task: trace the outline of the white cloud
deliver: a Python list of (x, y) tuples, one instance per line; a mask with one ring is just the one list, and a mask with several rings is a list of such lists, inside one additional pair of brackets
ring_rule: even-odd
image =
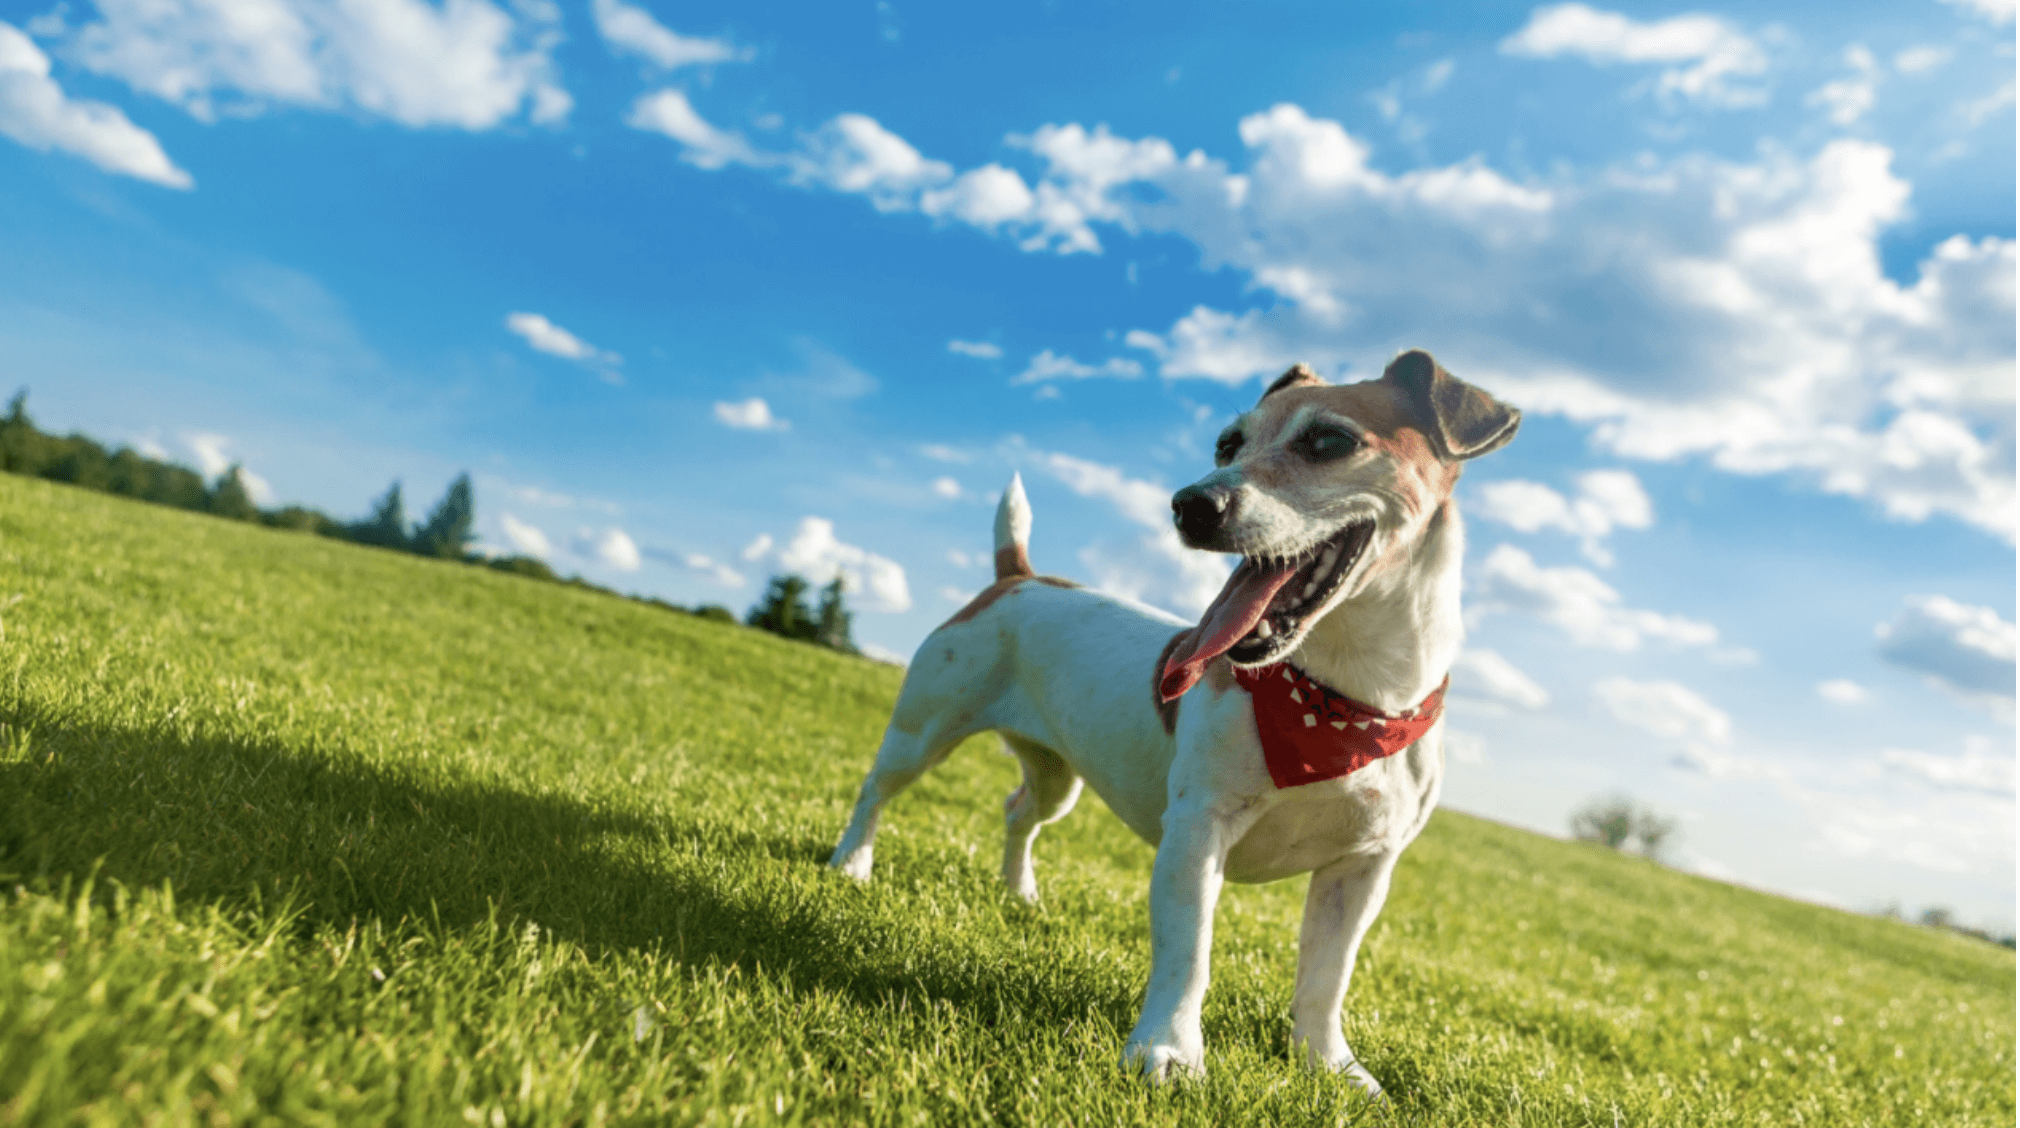
[(1862, 703), (1868, 698), (1868, 691), (1858, 683), (1845, 679), (1832, 679), (1818, 683), (1816, 690), (1819, 696), (1835, 704), (1843, 706), (1854, 706)]
[(1714, 626), (1684, 617), (1622, 606), (1620, 594), (1593, 573), (1577, 567), (1543, 567), (1526, 552), (1512, 545), (1500, 544), (1489, 553), (1474, 577), (1475, 598), (1468, 615), (1476, 617), (1493, 612), (1519, 612), (1531, 614), (1555, 626), (1580, 645), (1621, 652), (1632, 651), (1651, 639), (1681, 646), (1713, 646), (1719, 637)]
[[(184, 443), (196, 459), (203, 478), (214, 479), (225, 473), (237, 461), (226, 452), (232, 440), (223, 436), (206, 433), (191, 433), (182, 436)], [(271, 505), (277, 498), (276, 492), (268, 480), (241, 465), (239, 469), (240, 481), (253, 501), (260, 505)]]
[(950, 499), (958, 499), (962, 494), (962, 489), (958, 481), (952, 477), (942, 476), (934, 480), (931, 484), (932, 491), (939, 497)]
[(1920, 45), (1901, 50), (1894, 58), (1894, 68), (1902, 74), (1919, 75), (1931, 71), (1949, 61), (1954, 52), (1950, 48), (1936, 45)]
[(1003, 350), (997, 345), (987, 342), (973, 342), (957, 339), (948, 341), (948, 352), (980, 359), (999, 359), (1003, 354)]
[(1615, 719), (1661, 737), (1689, 740), (1700, 739), (1723, 743), (1731, 737), (1732, 725), (1730, 716), (1682, 684), (1667, 680), (1637, 681), (1622, 677), (1610, 677), (1596, 683), (1592, 691)]
[(2014, 22), (2016, 5), (2015, 0), (1944, 0), (1952, 5), (1966, 10), (1996, 25), (2003, 25)]
[(615, 353), (599, 349), (552, 322), (542, 315), (528, 312), (513, 312), (504, 320), (508, 330), (524, 339), (529, 346), (539, 352), (584, 363), (595, 369), (606, 382), (623, 383), (615, 368), (622, 364), (622, 357)]
[(739, 555), (740, 559), (746, 562), (755, 562), (763, 558), (772, 550), (774, 543), (773, 539), (769, 534), (761, 533), (740, 551)]
[(973, 462), (973, 455), (969, 453), (944, 444), (924, 444), (919, 449), (919, 454), (936, 461), (965, 465)]
[(879, 211), (901, 211), (917, 207), (919, 190), (946, 182), (954, 177), (950, 165), (926, 158), (902, 138), (865, 114), (847, 113), (836, 116), (802, 141), (800, 148), (786, 158), (791, 177), (797, 182), (823, 186), (839, 192), (865, 195)]
[(1715, 779), (1790, 781), (1793, 777), (1787, 768), (1755, 757), (1721, 752), (1695, 745), (1688, 745), (1671, 757), (1670, 766), (1707, 775)]
[(699, 574), (726, 588), (735, 589), (743, 587), (747, 580), (742, 574), (704, 554), (691, 553), (679, 556), (679, 563), (689, 570)]
[(818, 584), (825, 584), (840, 574), (846, 590), (862, 599), (867, 610), (894, 613), (911, 610), (912, 602), (904, 569), (894, 561), (837, 539), (832, 520), (810, 516), (803, 518), (793, 537), (779, 553), (779, 565)]
[(100, 21), (81, 27), (69, 44), (74, 57), (86, 67), (180, 106), (203, 121), (221, 114), (257, 113), (272, 105), (358, 111), (413, 127), (440, 126), (487, 130), (525, 110), (535, 123), (555, 122), (567, 115), (573, 100), (558, 84), (549, 52), (561, 41), (560, 10), (549, 2), (515, 4), (516, 17), (486, 0), (455, 0), (439, 5), (417, 0), (99, 0)]
[(764, 166), (776, 163), (774, 158), (757, 152), (742, 134), (733, 130), (722, 130), (703, 119), (694, 109), (684, 93), (673, 89), (663, 89), (638, 97), (624, 121), (630, 128), (659, 133), (682, 145), (681, 160), (703, 169), (714, 170), (733, 164)]
[(519, 553), (543, 559), (548, 558), (552, 552), (552, 545), (544, 532), (537, 527), (521, 521), (509, 512), (502, 512), (501, 517), (501, 527), (508, 540)]
[(600, 35), (613, 50), (645, 59), (663, 70), (718, 63), (749, 61), (753, 52), (738, 48), (728, 40), (683, 36), (663, 26), (646, 10), (617, 0), (592, 0), (592, 15)]
[(1509, 661), (1494, 651), (1481, 648), (1467, 648), (1458, 655), (1452, 669), (1455, 690), (1526, 709), (1542, 709), (1550, 700), (1547, 691)]
[(1730, 78), (1759, 75), (1767, 69), (1767, 55), (1754, 40), (1717, 17), (1696, 12), (1648, 23), (1578, 3), (1563, 3), (1534, 9), (1527, 25), (1500, 43), (1503, 54), (1545, 59), (1576, 55), (1594, 64), (1682, 64), (1663, 71), (1657, 83), (1658, 91), (1720, 106), (1756, 105), (1765, 98), (1761, 91), (1729, 85)]
[(623, 529), (613, 526), (599, 532), (586, 528), (579, 530), (576, 541), (576, 551), (582, 555), (591, 557), (610, 567), (623, 572), (635, 572), (640, 568), (642, 561), (640, 552), (634, 541)]
[[(1128, 342), (1157, 356), (1161, 375), (1243, 383), (1302, 359), (1323, 368), (1365, 364), (1430, 340), (1447, 366), (1530, 410), (1589, 425), (1599, 446), (1626, 457), (1667, 460), (1696, 455), (1742, 475), (1801, 473), (1831, 492), (1872, 499), (1899, 520), (1951, 513), (2007, 539), (2013, 535), (2014, 242), (1953, 237), (1926, 257), (1913, 284), (1899, 285), (1881, 268), (1880, 232), (1905, 216), (1908, 185), (1890, 172), (1891, 151), (1870, 141), (1834, 140), (1805, 162), (1776, 149), (1745, 165), (1695, 155), (1556, 178), (1546, 187), (1517, 184), (1475, 161), (1390, 175), (1368, 165), (1368, 146), (1338, 125), (1285, 104), (1241, 121), (1251, 163), (1239, 173), (1197, 152), (1159, 167), (1142, 181), (1102, 181), (1101, 207), (1082, 210), (1127, 231), (1172, 232), (1193, 240), (1207, 270), (1233, 267), (1278, 301), (1237, 313), (1198, 306), (1161, 333), (1133, 330)], [(1462, 326), (1437, 313), (1457, 301), (1470, 311)], [(1605, 323), (1604, 334), (1568, 333), (1570, 325)]]
[(1105, 541), (1087, 545), (1078, 555), (1093, 573), (1097, 590), (1165, 608), (1186, 617), (1196, 617), (1208, 606), (1224, 584), (1232, 567), (1219, 555), (1187, 549), (1178, 538), (1170, 520), (1170, 489), (1148, 481), (1132, 478), (1118, 468), (1055, 452), (1038, 455), (1039, 465), (1076, 494), (1110, 502), (1124, 518), (1146, 530), (1146, 535), (1124, 545)]
[(1116, 378), (1131, 379), (1141, 375), (1144, 369), (1139, 362), (1126, 358), (1112, 358), (1098, 366), (1078, 362), (1069, 356), (1057, 355), (1048, 349), (1032, 357), (1025, 369), (1010, 381), (1014, 386), (1060, 379)]
[(1990, 741), (1981, 737), (1969, 738), (1965, 751), (1961, 755), (1951, 756), (1899, 749), (1886, 749), (1880, 755), (1881, 764), (1938, 789), (1985, 793), (2012, 798), (2015, 790), (2015, 760), (2010, 748), (1995, 752)]
[(1956, 692), (1995, 703), (2003, 701), (2005, 710), (2010, 716), (2015, 688), (2016, 627), (1990, 608), (1964, 604), (1940, 595), (1910, 596), (1905, 609), (1891, 622), (1875, 627), (1881, 656), (1894, 664), (1922, 674)]
[(194, 179), (169, 158), (153, 134), (131, 122), (120, 109), (102, 102), (70, 99), (50, 76), (51, 61), (24, 33), (8, 23), (0, 22), (0, 134), (38, 152), (61, 151), (83, 158), (103, 170), (178, 189), (190, 189)]
[(925, 190), (918, 199), (918, 209), (931, 217), (949, 216), (989, 231), (1026, 219), (1036, 205), (1036, 197), (1017, 172), (993, 163), (963, 173), (947, 186)]
[(1445, 748), (1448, 756), (1455, 762), (1463, 764), (1482, 764), (1487, 762), (1487, 741), (1476, 734), (1447, 726), (1444, 736)]
[(964, 605), (972, 599), (976, 593), (964, 590), (950, 585), (940, 587), (938, 593), (942, 599), (951, 604), (958, 606)]
[(1827, 107), (1831, 122), (1841, 126), (1848, 126), (1859, 120), (1875, 103), (1877, 86), (1881, 76), (1879, 65), (1870, 51), (1863, 46), (1855, 45), (1847, 49), (1846, 61), (1853, 71), (1852, 76), (1827, 83), (1808, 96), (1807, 104)]
[(732, 403), (719, 401), (714, 404), (713, 411), (718, 422), (734, 429), (765, 431), (784, 431), (790, 429), (790, 422), (773, 416), (768, 403), (763, 398), (754, 396), (746, 400)]
[(1542, 484), (1516, 479), (1489, 482), (1478, 488), (1469, 512), (1529, 534), (1546, 528), (1579, 537), (1583, 553), (1600, 566), (1611, 566), (1614, 558), (1602, 541), (1617, 528), (1647, 529), (1654, 520), (1652, 503), (1635, 474), (1620, 470), (1594, 470), (1578, 476), (1578, 496), (1573, 500)]
[(1455, 61), (1451, 58), (1446, 58), (1433, 63), (1424, 70), (1419, 84), (1422, 91), (1426, 93), (1432, 93), (1443, 87), (1451, 77), (1455, 69)]

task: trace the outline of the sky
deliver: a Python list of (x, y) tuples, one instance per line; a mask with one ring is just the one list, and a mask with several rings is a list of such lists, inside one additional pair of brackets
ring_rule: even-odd
[(1465, 473), (1467, 642), (1452, 681), (1446, 806), (1559, 835), (1578, 806), (1619, 792), (1678, 822), (1675, 864), (1710, 876), (1852, 909), (1949, 907), (1965, 923), (2011, 930), (2014, 918), (2015, 44), (2013, 0), (1590, 6), (1580, 3), (669, 3), (658, 0), (0, 0), (0, 367), (41, 423), (218, 472), (237, 461), (260, 499), (358, 517), (396, 479), (417, 517), (460, 471), (475, 480), (482, 542), (627, 591), (745, 610), (777, 572), (844, 578), (864, 646), (899, 661), (988, 579), (992, 505), (1013, 471), (1028, 485), (1038, 568), (1191, 617), (1218, 591), (1230, 562), (1177, 545), (1168, 495), (1208, 471), (1213, 436), (1293, 361), (1352, 382), (1411, 346), (1525, 410), (1521, 436)]

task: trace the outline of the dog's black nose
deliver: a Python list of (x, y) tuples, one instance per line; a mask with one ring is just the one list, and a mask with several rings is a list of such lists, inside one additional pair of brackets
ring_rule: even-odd
[(1232, 501), (1232, 493), (1222, 489), (1205, 487), (1196, 484), (1180, 490), (1171, 498), (1175, 524), (1185, 543), (1201, 548), (1219, 533), (1228, 519)]

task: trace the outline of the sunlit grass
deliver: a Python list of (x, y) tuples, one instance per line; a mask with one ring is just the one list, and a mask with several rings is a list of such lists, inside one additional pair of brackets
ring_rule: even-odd
[(1395, 1116), (1369, 1117), (1345, 1086), (1292, 1065), (1286, 1016), (1302, 881), (1230, 890), (1222, 905), (1206, 1020), (1210, 1076), (1166, 1091), (1147, 1090), (1115, 1068), (1145, 980), (1148, 850), (1092, 799), (1038, 842), (1042, 908), (1023, 907), (999, 888), (1000, 799), (1015, 783), (1015, 763), (978, 739), (894, 805), (880, 841), (878, 880), (860, 887), (822, 869), (898, 686), (897, 670), (604, 596), (0, 476), (1, 605), (0, 710), (0, 1124), (295, 1121), (358, 1123), (1224, 1123), (2012, 1125), (2014, 1118), (2014, 956), (1954, 935), (1797, 904), (1445, 812), (1406, 856), (1349, 998), (1349, 1037), (1395, 1099)]

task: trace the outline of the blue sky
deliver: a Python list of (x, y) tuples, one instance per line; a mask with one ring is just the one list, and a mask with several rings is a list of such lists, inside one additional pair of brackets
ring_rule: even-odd
[(1448, 805), (1552, 832), (1594, 795), (1620, 790), (1680, 819), (1686, 868), (1847, 907), (1950, 905), (1968, 922), (2011, 928), (2014, 909), (2014, 40), (2012, 0), (1681, 7), (1560, 4), (685, 4), (532, 0), (80, 0), (0, 4), (0, 27), (0, 364), (41, 421), (211, 468), (240, 459), (270, 496), (352, 516), (396, 478), (418, 509), (465, 468), (477, 481), (482, 539), (625, 590), (746, 608), (776, 570), (848, 578), (861, 641), (901, 657), (986, 579), (990, 504), (1014, 469), (1030, 486), (1039, 567), (1191, 615), (1217, 590), (1226, 562), (1179, 549), (1163, 520), (1169, 492), (1205, 472), (1212, 435), (1293, 360), (1350, 381), (1414, 345), (1526, 409), (1519, 441), (1467, 472), (1469, 646), (1455, 675)]

